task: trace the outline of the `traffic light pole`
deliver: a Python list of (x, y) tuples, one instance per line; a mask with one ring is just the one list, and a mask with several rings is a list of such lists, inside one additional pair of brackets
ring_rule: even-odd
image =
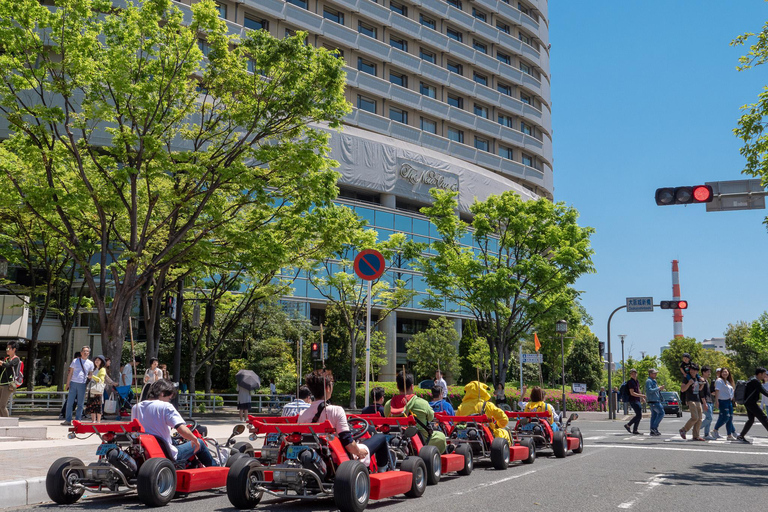
[[(613, 363), (612, 363), (611, 340), (611, 320), (615, 313), (622, 309), (626, 309), (626, 304), (615, 309), (610, 315), (607, 324), (607, 340), (608, 362), (608, 388), (609, 396), (613, 397), (612, 374), (612, 369)], [(609, 400), (610, 407), (609, 408), (609, 419), (616, 419), (616, 408), (617, 404), (612, 404), (613, 400)]]

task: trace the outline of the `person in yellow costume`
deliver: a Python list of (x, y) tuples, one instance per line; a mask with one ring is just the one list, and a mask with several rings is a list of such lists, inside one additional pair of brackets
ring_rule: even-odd
[(463, 399), (456, 412), (456, 416), (465, 416), (486, 414), (490, 421), (490, 426), (494, 436), (505, 438), (511, 444), (510, 434), (506, 428), (509, 420), (504, 411), (489, 401), (491, 397), (490, 388), (485, 384), (478, 381), (473, 381), (464, 386), (465, 394)]

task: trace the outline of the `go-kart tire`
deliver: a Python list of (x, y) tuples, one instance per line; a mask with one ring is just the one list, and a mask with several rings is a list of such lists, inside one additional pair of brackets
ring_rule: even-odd
[(412, 485), (410, 491), (406, 492), (405, 495), (410, 498), (417, 498), (422, 496), (426, 490), (427, 482), (427, 469), (423, 460), (419, 457), (409, 456), (401, 463), (401, 471), (410, 472), (412, 475)]
[[(82, 461), (74, 457), (64, 457), (56, 460), (50, 467), (47, 473), (46, 480), (46, 491), (51, 500), (58, 504), (72, 504), (79, 500), (84, 492), (84, 488), (74, 492), (68, 491), (64, 475), (64, 471), (71, 466), (83, 466)], [(83, 472), (79, 470), (75, 470), (69, 474), (74, 474), (83, 479)]]
[(150, 459), (143, 463), (139, 470), (136, 483), (137, 493), (140, 501), (145, 505), (151, 507), (157, 507), (166, 505), (174, 497), (177, 483), (177, 476), (174, 464), (169, 460), (165, 458), (156, 457)]
[(427, 445), (421, 448), (418, 455), (425, 463), (427, 474), (427, 485), (435, 485), (439, 483), (441, 476), (441, 458), (437, 446)]
[(456, 449), (454, 453), (464, 456), (465, 461), (464, 468), (458, 472), (460, 475), (465, 476), (469, 475), (472, 473), (474, 466), (474, 461), (473, 454), (471, 448), (468, 444), (460, 444)]
[(232, 447), (232, 449), (240, 453), (246, 454), (247, 456), (252, 457), (254, 456), (254, 449), (251, 443), (247, 442), (236, 442)]
[(237, 452), (233, 452), (228, 458), (225, 463), (225, 467), (231, 467), (239, 460), (245, 458), (251, 458), (249, 457), (245, 453)]
[(490, 456), (493, 467), (498, 470), (504, 470), (508, 468), (510, 459), (510, 451), (509, 442), (504, 437), (498, 437), (493, 439), (490, 449)]
[(250, 489), (250, 480), (254, 473), (261, 472), (262, 465), (255, 459), (240, 454), (230, 468), (226, 480), (226, 487), (228, 499), (233, 506), (238, 509), (253, 509), (261, 500), (263, 496), (263, 492), (253, 494)]
[(535, 443), (532, 439), (528, 438), (524, 438), (520, 441), (520, 445), (528, 447), (529, 453), (528, 457), (525, 459), (523, 459), (523, 463), (527, 464), (531, 464), (535, 462), (536, 458), (536, 448)]
[(571, 437), (577, 437), (579, 440), (579, 446), (571, 451), (576, 454), (582, 453), (584, 448), (583, 441), (583, 436), (578, 427), (572, 427), (571, 430)]
[(564, 431), (557, 431), (553, 433), (552, 447), (555, 457), (560, 458), (565, 458), (567, 453), (567, 437)]
[(370, 496), (370, 481), (367, 469), (363, 464), (358, 461), (352, 460), (345, 461), (337, 468), (333, 486), (334, 500), (337, 507), (343, 512), (361, 512), (366, 509)]

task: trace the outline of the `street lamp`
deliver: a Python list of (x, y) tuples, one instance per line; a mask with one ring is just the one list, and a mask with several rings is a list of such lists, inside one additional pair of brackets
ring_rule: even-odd
[(556, 321), (556, 327), (555, 332), (560, 335), (561, 339), (561, 348), (562, 382), (562, 404), (561, 409), (562, 413), (562, 417), (564, 417), (566, 412), (565, 385), (564, 360), (564, 338), (567, 331), (567, 321), (563, 320)]
[[(624, 384), (626, 381), (625, 368), (624, 345), (625, 337), (628, 336), (624, 334), (620, 334), (619, 336), (621, 340), (622, 354), (622, 378)], [(627, 404), (628, 403), (624, 402), (624, 412), (625, 416), (628, 413)]]

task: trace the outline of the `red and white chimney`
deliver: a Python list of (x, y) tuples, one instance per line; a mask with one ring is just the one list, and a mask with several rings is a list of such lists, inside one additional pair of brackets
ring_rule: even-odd
[[(681, 293), (679, 281), (679, 275), (678, 260), (672, 260), (672, 278), (673, 300), (681, 300)], [(683, 332), (683, 315), (681, 309), (675, 309), (673, 315), (673, 333), (675, 339), (684, 337)]]

